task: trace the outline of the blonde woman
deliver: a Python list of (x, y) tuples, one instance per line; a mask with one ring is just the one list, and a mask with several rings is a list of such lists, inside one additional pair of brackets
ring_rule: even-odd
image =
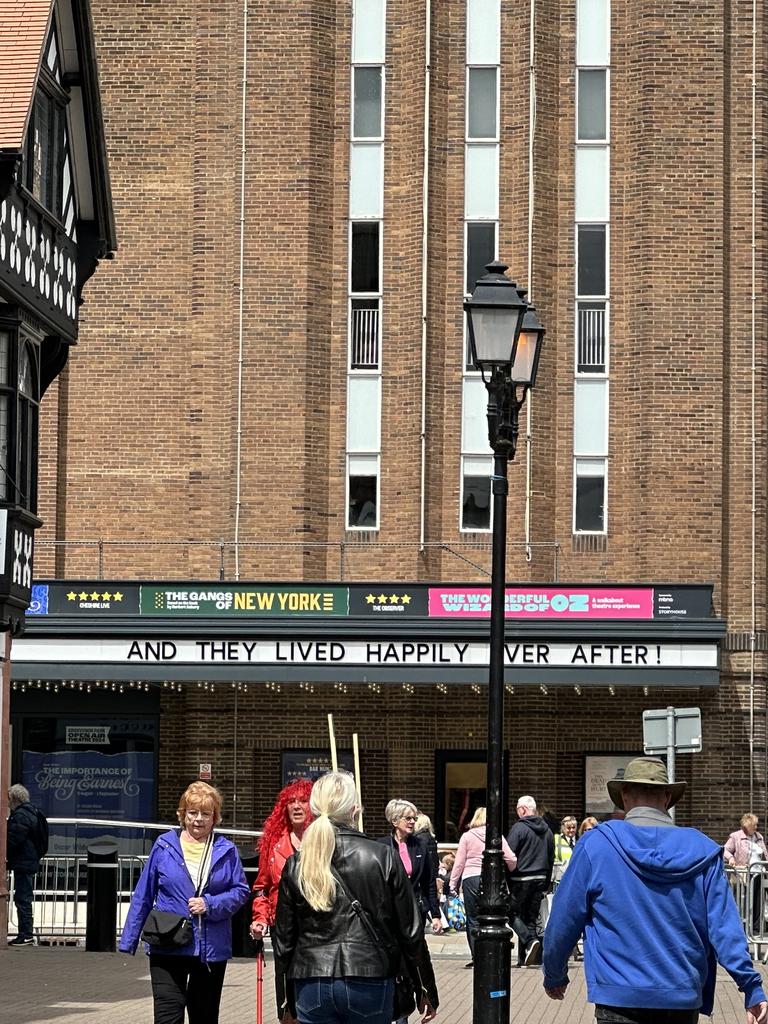
[[(474, 946), (483, 852), (485, 848), (486, 826), (487, 814), (485, 805), (477, 808), (469, 824), (468, 831), (461, 836), (450, 878), (450, 888), (457, 893), (461, 885), (467, 921), (467, 936), (471, 957), (465, 968), (472, 968), (474, 964)], [(502, 836), (502, 850), (504, 861), (508, 870), (513, 871), (517, 865), (517, 858), (506, 841)]]
[(425, 1023), (434, 1018), (438, 1004), (437, 990), (416, 901), (397, 853), (357, 831), (354, 824), (359, 809), (353, 778), (344, 772), (331, 772), (318, 779), (311, 790), (310, 806), (314, 819), (304, 833), (301, 850), (287, 861), (281, 878), (272, 941), (277, 968), (288, 978), (279, 1016), (284, 1019), (297, 1018), (300, 1024), (361, 1024), (388, 1024), (406, 1009), (394, 1005), (395, 977), (405, 969), (411, 982), (412, 1003), (417, 1002)]
[(155, 1022), (165, 1024), (183, 1024), (186, 1010), (190, 1020), (200, 1024), (218, 1024), (221, 994), (227, 962), (232, 956), (231, 917), (248, 900), (249, 890), (237, 850), (230, 840), (213, 832), (221, 817), (222, 798), (217, 789), (201, 781), (191, 783), (181, 796), (177, 812), (180, 829), (164, 833), (156, 840), (132, 898), (119, 946), (121, 952), (135, 954), (148, 917), (153, 909), (191, 921), (188, 943), (176, 945), (171, 937), (148, 945)]

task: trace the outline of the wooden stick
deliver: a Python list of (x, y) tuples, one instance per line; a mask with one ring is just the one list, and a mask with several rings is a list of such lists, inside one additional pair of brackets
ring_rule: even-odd
[(328, 724), (330, 743), (331, 760), (332, 768), (334, 772), (338, 771), (338, 765), (336, 745), (332, 713), (328, 713)]
[(355, 779), (358, 803), (360, 808), (358, 814), (358, 828), (361, 832), (364, 831), (363, 826), (363, 817), (361, 795), (361, 786), (360, 763), (359, 753), (358, 734), (354, 732), (352, 736)]

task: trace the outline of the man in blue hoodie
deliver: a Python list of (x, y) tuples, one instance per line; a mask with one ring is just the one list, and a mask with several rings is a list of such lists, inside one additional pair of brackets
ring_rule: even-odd
[(665, 764), (657, 758), (636, 758), (626, 767), (624, 777), (607, 783), (610, 797), (627, 812), (623, 821), (611, 820), (586, 833), (578, 843), (555, 897), (544, 939), (543, 969), (545, 990), (552, 999), (563, 999), (568, 982), (567, 958), (584, 931), (584, 958), (589, 1001), (596, 1003), (597, 1024), (695, 1024), (700, 1014), (712, 1014), (717, 961), (727, 970), (745, 996), (748, 1024), (767, 1024), (768, 1008), (760, 977), (751, 961), (739, 915), (725, 877), (721, 848), (697, 829), (676, 827), (667, 811), (682, 795), (686, 783), (669, 783)]

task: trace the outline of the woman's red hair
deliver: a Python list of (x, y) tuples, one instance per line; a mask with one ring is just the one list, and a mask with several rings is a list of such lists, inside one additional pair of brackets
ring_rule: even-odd
[[(313, 783), (307, 779), (300, 779), (291, 783), (282, 789), (277, 797), (274, 808), (266, 820), (263, 827), (263, 835), (259, 843), (259, 849), (262, 853), (272, 848), (288, 828), (288, 815), (287, 811), (289, 802), (297, 799), (308, 803)], [(312, 819), (311, 810), (307, 820), (307, 825)]]

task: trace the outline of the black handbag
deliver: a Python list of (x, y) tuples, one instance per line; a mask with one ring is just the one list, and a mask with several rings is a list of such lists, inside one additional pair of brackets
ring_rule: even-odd
[(150, 911), (142, 932), (142, 939), (153, 948), (165, 948), (169, 949), (189, 945), (194, 939), (193, 923), (190, 918), (171, 912), (161, 911), (155, 908)]
[[(155, 907), (149, 912), (142, 931), (142, 939), (153, 949), (172, 949), (190, 945), (194, 939), (194, 926), (190, 917), (172, 912), (159, 910)], [(209, 836), (202, 856), (198, 881), (194, 896), (198, 897), (207, 880), (206, 865), (210, 866), (210, 856), (213, 838), (213, 830)]]

